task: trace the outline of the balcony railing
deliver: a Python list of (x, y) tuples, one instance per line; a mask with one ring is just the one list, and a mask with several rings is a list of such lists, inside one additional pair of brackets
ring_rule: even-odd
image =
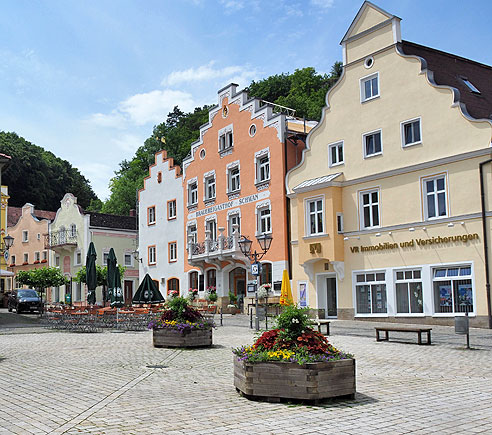
[(56, 231), (49, 234), (44, 234), (45, 240), (45, 249), (51, 249), (62, 246), (67, 245), (77, 245), (77, 231), (74, 232), (70, 230), (59, 230), (61, 231)]
[(239, 245), (239, 234), (236, 227), (233, 231), (233, 235), (229, 236), (223, 236), (224, 228), (219, 228), (220, 235), (214, 241), (210, 235), (210, 231), (206, 230), (206, 237), (204, 242), (194, 242), (192, 236), (189, 237), (188, 246), (188, 261), (192, 264), (199, 262), (209, 262), (215, 260), (229, 260), (234, 258), (238, 259), (242, 256)]

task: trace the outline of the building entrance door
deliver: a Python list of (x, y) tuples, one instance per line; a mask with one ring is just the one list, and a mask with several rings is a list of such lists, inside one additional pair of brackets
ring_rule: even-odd
[(124, 283), (124, 299), (125, 305), (130, 305), (132, 304), (133, 292), (133, 281), (129, 280), (125, 280)]
[(244, 298), (246, 294), (246, 270), (242, 268), (238, 267), (231, 271), (229, 280), (230, 284), (230, 289), (237, 297), (237, 304), (242, 311), (242, 309), (244, 302)]
[(327, 294), (326, 296), (327, 306), (326, 317), (337, 317), (337, 294), (336, 281), (336, 277), (330, 277), (326, 279), (326, 287)]

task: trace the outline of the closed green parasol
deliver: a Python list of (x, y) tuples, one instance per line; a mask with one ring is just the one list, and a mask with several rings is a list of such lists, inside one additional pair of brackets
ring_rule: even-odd
[(155, 304), (164, 302), (165, 300), (152, 279), (148, 273), (147, 273), (138, 288), (132, 300), (132, 304)]
[(87, 299), (87, 304), (94, 305), (96, 302), (96, 291), (97, 283), (96, 260), (97, 256), (95, 248), (93, 242), (90, 242), (89, 247), (86, 258), (86, 282), (88, 290)]
[(109, 252), (107, 263), (107, 280), (108, 290), (111, 296), (111, 307), (122, 307), (124, 304), (123, 292), (121, 286), (121, 280), (119, 268), (118, 269), (116, 256), (113, 248), (111, 248)]

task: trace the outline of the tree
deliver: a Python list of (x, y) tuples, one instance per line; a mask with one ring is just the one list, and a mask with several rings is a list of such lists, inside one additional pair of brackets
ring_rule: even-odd
[[(107, 266), (102, 267), (102, 266), (96, 264), (97, 286), (105, 286), (107, 283)], [(86, 266), (82, 266), (75, 275), (74, 280), (77, 282), (85, 284), (86, 282)], [(125, 272), (127, 268), (121, 265), (117, 265), (120, 271), (120, 276), (123, 277)]]
[(57, 267), (44, 267), (42, 268), (38, 268), (26, 271), (19, 271), (16, 278), (18, 283), (22, 285), (25, 285), (31, 288), (39, 289), (41, 293), (41, 297), (43, 300), (43, 295), (46, 288), (66, 285), (68, 282), (67, 278), (62, 274), (61, 270)]

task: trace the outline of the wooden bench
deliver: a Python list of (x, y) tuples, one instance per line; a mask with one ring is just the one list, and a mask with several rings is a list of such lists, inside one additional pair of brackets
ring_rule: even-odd
[(326, 334), (323, 334), (329, 336), (330, 334), (330, 320), (326, 319), (315, 318), (313, 321), (317, 326), (319, 334), (320, 333), (322, 333), (322, 326), (323, 324), (326, 328)]
[[(389, 331), (396, 332), (409, 332), (418, 334), (418, 344), (421, 345), (423, 344), (427, 345), (431, 345), (431, 332), (432, 328), (420, 327), (400, 327), (386, 326), (382, 327), (375, 327), (376, 335), (376, 341), (389, 341)], [(427, 341), (424, 343), (422, 341), (422, 333), (427, 333)], [(380, 338), (380, 332), (385, 332), (385, 338)]]

